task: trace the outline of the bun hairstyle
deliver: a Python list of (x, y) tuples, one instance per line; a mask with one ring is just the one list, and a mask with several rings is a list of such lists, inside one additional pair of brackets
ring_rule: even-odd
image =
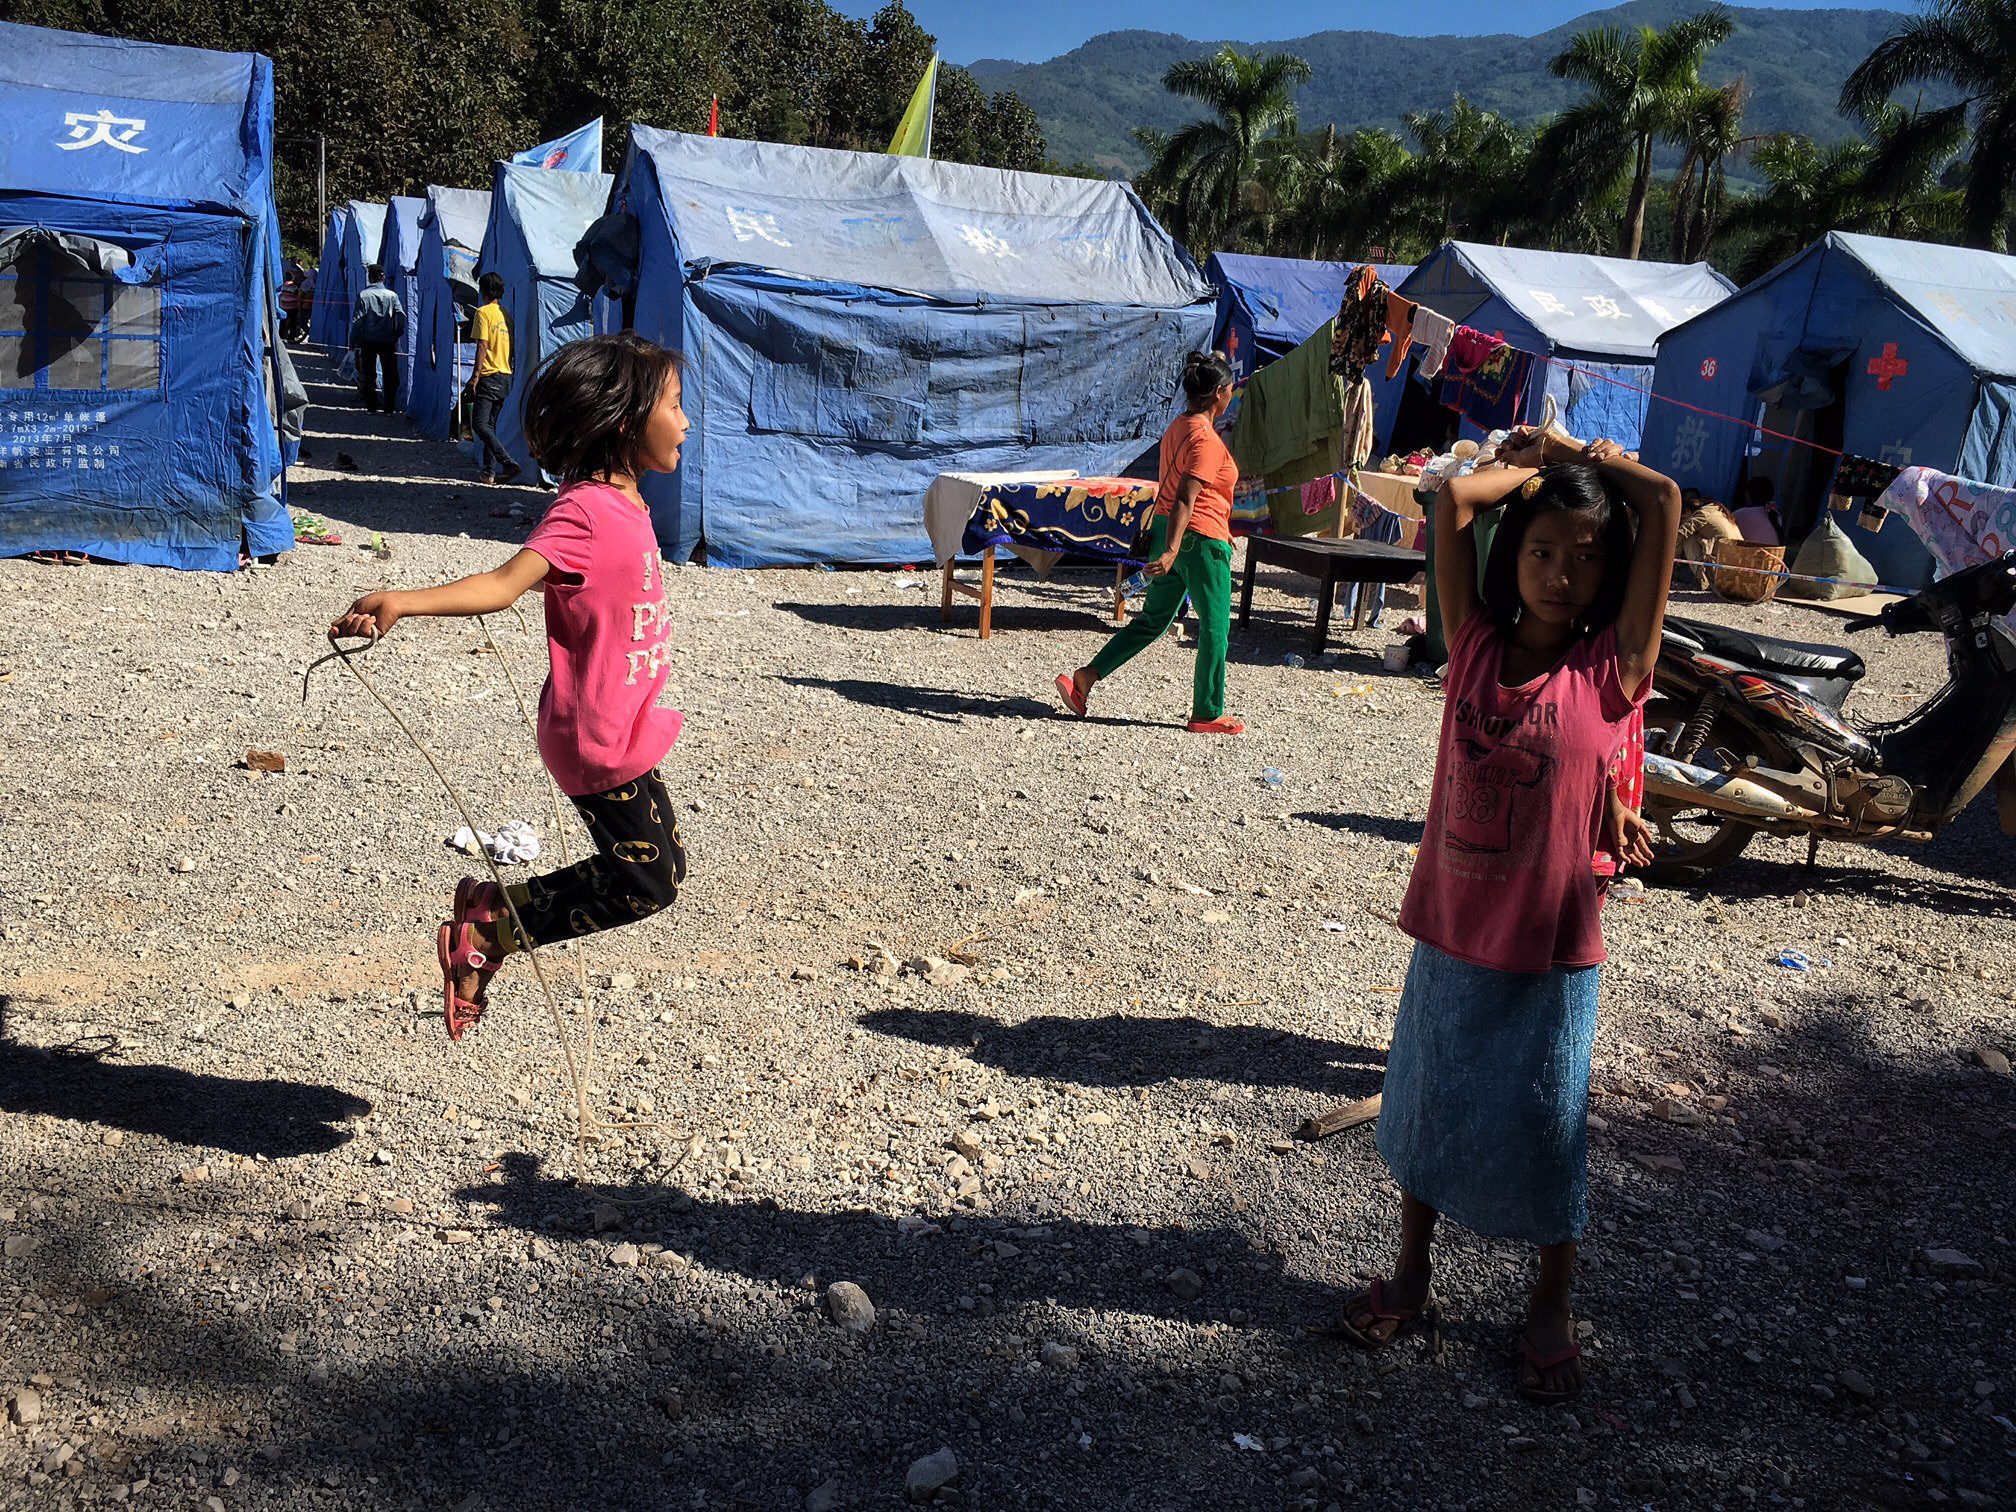
[(1181, 376), (1187, 409), (1191, 412), (1200, 412), (1210, 407), (1220, 390), (1234, 381), (1232, 369), (1224, 356), (1216, 352), (1194, 351), (1187, 355)]
[(1610, 494), (1597, 467), (1586, 463), (1566, 463), (1544, 468), (1512, 495), (1507, 503), (1486, 564), (1481, 591), (1484, 608), (1498, 629), (1510, 632), (1523, 609), (1518, 580), (1518, 560), (1528, 528), (1545, 512), (1560, 512), (1589, 517), (1604, 559), (1602, 583), (1581, 625), (1584, 634), (1593, 634), (1615, 623), (1623, 605), (1635, 535), (1632, 513)]

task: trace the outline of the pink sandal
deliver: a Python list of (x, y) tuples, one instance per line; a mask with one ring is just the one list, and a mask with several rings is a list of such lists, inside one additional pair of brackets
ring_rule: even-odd
[(1078, 688), (1073, 674), (1067, 672), (1058, 676), (1055, 681), (1060, 696), (1069, 712), (1078, 717), (1085, 717), (1087, 710), (1086, 695)]
[(509, 907), (495, 883), (465, 876), (458, 883), (454, 894), (452, 920), (457, 929), (471, 923), (491, 924), (510, 918)]
[(443, 1015), (450, 1040), (459, 1041), (465, 1031), (480, 1021), (488, 1004), (481, 999), (465, 999), (460, 995), (456, 985), (459, 974), (471, 971), (483, 971), (491, 967), (490, 956), (472, 943), (472, 929), (468, 923), (441, 925), (437, 933), (437, 955), (443, 974)]

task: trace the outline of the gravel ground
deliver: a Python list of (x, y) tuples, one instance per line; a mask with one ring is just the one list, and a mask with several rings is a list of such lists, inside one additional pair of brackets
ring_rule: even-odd
[[(596, 1103), (653, 1124), (591, 1150), (584, 1190), (556, 1034), (523, 962), (500, 979), (489, 1020), (458, 1047), (417, 1012), (438, 994), (431, 933), (464, 862), (441, 844), (459, 822), (418, 757), (340, 666), (299, 687), (329, 617), (359, 592), (481, 569), (524, 536), (541, 496), (467, 484), (468, 463), (390, 420), (324, 408), (294, 498), (345, 536), (236, 577), (0, 562), (0, 815), (0, 1011), (0, 1504), (489, 1508), (893, 1506), (957, 1468), (938, 1497), (978, 1507), (1658, 1507), (2006, 1505), (2016, 1476), (2011, 1031), (2011, 851), (1985, 803), (1928, 848), (1825, 852), (1765, 842), (1706, 887), (1616, 901), (1594, 1078), (1591, 1233), (1579, 1288), (1592, 1388), (1573, 1410), (1520, 1403), (1510, 1359), (1530, 1255), (1450, 1228), (1438, 1252), (1446, 1328), (1373, 1361), (1304, 1331), (1388, 1256), (1398, 1197), (1364, 1129), (1312, 1146), (1285, 1138), (1306, 1114), (1376, 1090), (1408, 944), (1392, 926), (1419, 827), (1441, 704), (1430, 684), (1378, 671), (1386, 630), (1343, 631), (1340, 654), (1302, 669), (1310, 607), (1295, 579), (1265, 576), (1230, 676), (1247, 738), (1211, 742), (1184, 734), (1188, 653), (1165, 644), (1100, 690), (1089, 722), (1055, 718), (1048, 680), (1099, 642), (1097, 581), (1005, 585), (994, 640), (938, 628), (933, 584), (886, 572), (668, 572), (686, 733), (668, 763), (693, 866), (677, 910), (581, 950), (551, 959), (572, 1032), (597, 1025)], [(448, 764), (483, 820), (554, 827), (530, 739), (474, 624), (412, 622), (365, 664)], [(1935, 640), (1875, 647), (1859, 708), (1887, 716), (1943, 677)], [(522, 682), (540, 675), (535, 606), (494, 628)], [(1781, 634), (1835, 638), (1810, 610), (1700, 610)], [(1785, 945), (1832, 961), (1804, 975), (1773, 964)], [(283, 775), (245, 769), (252, 748), (285, 753)]]

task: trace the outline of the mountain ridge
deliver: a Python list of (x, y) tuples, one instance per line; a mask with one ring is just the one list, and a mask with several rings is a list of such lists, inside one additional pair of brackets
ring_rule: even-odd
[[(1537, 34), (1415, 37), (1365, 30), (1328, 30), (1285, 41), (1233, 46), (1303, 56), (1312, 65), (1312, 79), (1297, 94), (1303, 129), (1383, 127), (1400, 132), (1403, 111), (1444, 109), (1459, 90), (1474, 103), (1525, 124), (1553, 114), (1581, 96), (1581, 86), (1554, 78), (1546, 65), (1575, 32), (1597, 26), (1663, 25), (1706, 8), (1700, 0), (1636, 0), (1596, 11)], [(1202, 107), (1164, 91), (1160, 80), (1170, 63), (1209, 54), (1222, 44), (1140, 28), (1103, 33), (1042, 64), (982, 58), (966, 68), (989, 91), (1014, 89), (1041, 119), (1053, 159), (1133, 172), (1146, 161), (1129, 133), (1137, 125), (1170, 132), (1198, 116)], [(1756, 134), (1795, 130), (1826, 142), (1848, 135), (1854, 128), (1834, 110), (1840, 84), (1878, 42), (1908, 17), (1898, 10), (1869, 8), (1792, 11), (1731, 6), (1737, 33), (1710, 56), (1703, 77), (1718, 86), (1740, 75), (1752, 85), (1745, 126)]]

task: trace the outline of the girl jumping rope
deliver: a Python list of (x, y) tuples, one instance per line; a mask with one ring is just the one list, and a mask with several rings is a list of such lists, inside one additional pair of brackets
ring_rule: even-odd
[(451, 918), (436, 935), (446, 1022), (452, 1040), (483, 1016), (488, 981), (506, 956), (532, 945), (591, 934), (650, 916), (674, 902), (686, 868), (672, 800), (656, 769), (678, 736), (682, 715), (657, 705), (668, 671), (667, 621), (658, 544), (638, 482), (647, 473), (673, 471), (689, 426), (681, 407), (681, 357), (630, 332), (565, 345), (536, 375), (525, 398), (523, 430), (532, 456), (564, 485), (521, 551), (493, 570), (422, 591), (372, 593), (356, 601), (330, 628), (332, 637), (383, 636), (405, 617), (482, 615), (504, 610), (535, 585), (543, 588), (551, 672), (540, 697), (537, 734), (540, 756), (584, 818), (598, 854), (570, 867), (509, 886), (511, 899), (531, 939), (520, 938), (496, 884), (465, 877), (455, 889)]
[[(1587, 444), (1525, 430), (1501, 449), (1502, 466), (1444, 482), (1435, 509), (1437, 591), (1450, 636), (1445, 713), (1425, 830), (1399, 922), (1415, 943), (1389, 1051), (1376, 1143), (1402, 1189), (1399, 1251), (1391, 1272), (1342, 1304), (1339, 1332), (1364, 1349), (1383, 1349), (1431, 1310), (1430, 1241), (1441, 1213), (1479, 1233), (1538, 1245), (1539, 1267), (1520, 1337), (1519, 1390), (1537, 1402), (1570, 1400), (1585, 1383), (1569, 1300), (1576, 1247), (1587, 1221), (1586, 1111), (1602, 949), (1601, 886), (1590, 861), (1598, 846), (1630, 862), (1650, 859), (1643, 824), (1611, 788), (1611, 764), (1647, 694), (1658, 651), (1681, 509), (1678, 487), (1602, 440)], [(1472, 521), (1505, 506), (1480, 593)]]

